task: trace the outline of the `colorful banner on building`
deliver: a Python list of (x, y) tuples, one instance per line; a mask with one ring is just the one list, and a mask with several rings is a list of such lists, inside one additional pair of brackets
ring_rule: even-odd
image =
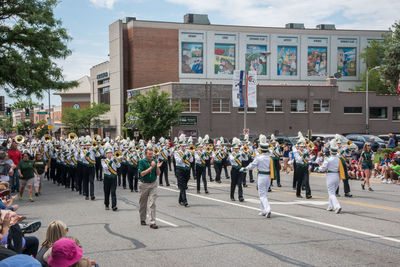
[(181, 59), (181, 72), (184, 73), (203, 74), (203, 43), (182, 42)]
[(297, 46), (278, 46), (277, 65), (277, 75), (280, 76), (296, 76), (297, 74)]
[(233, 107), (242, 107), (244, 106), (243, 91), (243, 83), (244, 71), (239, 70), (235, 70), (234, 73), (233, 78), (232, 97), (232, 103)]
[(356, 76), (357, 62), (357, 57), (356, 48), (352, 47), (338, 47), (337, 58), (337, 71), (341, 73), (343, 77), (344, 76)]
[(267, 56), (266, 55), (267, 50), (267, 46), (263, 45), (247, 45), (246, 56), (246, 71), (256, 71), (258, 75), (265, 75), (267, 74), (266, 63)]
[(307, 68), (307, 72), (308, 76), (327, 76), (327, 47), (308, 47)]
[(255, 71), (251, 71), (247, 72), (247, 106), (251, 108), (256, 108), (257, 106), (257, 72)]
[(215, 74), (233, 74), (235, 69), (235, 44), (215, 44), (214, 57), (215, 70)]

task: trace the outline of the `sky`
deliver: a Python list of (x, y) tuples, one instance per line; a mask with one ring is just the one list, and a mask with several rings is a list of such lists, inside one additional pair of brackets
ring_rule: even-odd
[[(54, 11), (56, 18), (61, 19), (63, 24), (72, 38), (68, 45), (73, 54), (66, 59), (55, 61), (63, 68), (65, 80), (76, 80), (89, 73), (92, 66), (108, 60), (108, 26), (115, 21), (127, 17), (135, 17), (139, 20), (146, 20), (182, 22), (184, 14), (191, 13), (208, 14), (211, 24), (281, 27), (290, 22), (304, 23), (306, 28), (314, 28), (318, 24), (335, 24), (337, 29), (354, 29), (387, 30), (396, 20), (400, 20), (399, 12), (400, 8), (400, 1), (395, 0), (307, 0), (159, 0), (61, 0)], [(62, 99), (58, 96), (51, 96), (51, 104), (60, 105)], [(48, 103), (47, 93), (40, 102)], [(6, 98), (6, 103), (12, 103), (14, 99)]]

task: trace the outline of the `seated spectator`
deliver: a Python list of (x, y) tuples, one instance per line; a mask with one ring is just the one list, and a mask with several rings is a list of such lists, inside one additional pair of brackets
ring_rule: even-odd
[(379, 143), (377, 142), (376, 142), (374, 137), (372, 137), (370, 138), (371, 150), (375, 153), (377, 153), (379, 147)]
[(66, 236), (68, 231), (68, 229), (64, 222), (58, 221), (52, 221), (49, 225), (46, 232), (46, 237), (42, 244), (42, 246), (39, 251), (36, 258), (42, 265), (43, 266), (48, 266), (47, 262), (44, 258), (44, 254), (51, 248), (56, 241)]
[(392, 149), (396, 147), (395, 140), (392, 133), (391, 133), (388, 135), (389, 139), (387, 144), (387, 148), (391, 148)]
[(35, 259), (29, 256), (21, 254), (13, 256), (12, 256), (5, 259), (0, 262), (0, 267), (41, 267), (40, 263)]
[(15, 166), (12, 162), (7, 156), (9, 156), (4, 151), (0, 151), (0, 182), (4, 181), (7, 182), (10, 180), (10, 176), (12, 176), (14, 172)]
[(82, 250), (72, 239), (66, 238), (61, 238), (53, 244), (50, 258), (48, 259), (48, 263), (50, 267), (65, 267), (74, 266), (74, 264), (78, 263), (81, 258), (83, 254)]
[(356, 160), (352, 160), (349, 167), (348, 171), (348, 175), (350, 179), (357, 179), (357, 175), (358, 167), (357, 162)]
[(18, 254), (25, 254), (30, 256), (37, 257), (36, 256), (38, 249), (39, 241), (36, 237), (32, 236), (24, 236), (23, 233), (22, 229), (20, 228), (19, 224), (15, 224), (10, 227), (8, 233), (4, 236), (3, 236), (1, 240), (1, 244), (14, 251)]

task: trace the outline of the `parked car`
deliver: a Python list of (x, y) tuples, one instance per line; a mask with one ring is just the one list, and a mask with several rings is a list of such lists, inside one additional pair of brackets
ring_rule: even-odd
[[(311, 141), (315, 141), (318, 137), (321, 139), (322, 142), (325, 138), (327, 138), (329, 142), (330, 141), (334, 138), (335, 138), (336, 134), (312, 134)], [(346, 144), (349, 141), (345, 136), (341, 135), (340, 134), (342, 144)]]
[(379, 147), (383, 149), (386, 148), (386, 142), (377, 136), (372, 135), (360, 134), (348, 134), (350, 135), (345, 136), (355, 144), (357, 145), (359, 149), (362, 149), (364, 145), (366, 142), (370, 142), (372, 136), (379, 145)]

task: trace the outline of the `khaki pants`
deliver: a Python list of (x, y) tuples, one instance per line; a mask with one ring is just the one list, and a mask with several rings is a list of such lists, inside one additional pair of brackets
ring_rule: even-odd
[(156, 206), (155, 201), (157, 197), (157, 180), (151, 183), (146, 183), (140, 182), (139, 187), (140, 197), (139, 202), (139, 206), (140, 220), (142, 221), (146, 221), (147, 205), (149, 205), (150, 211), (150, 224), (155, 224), (156, 220)]

